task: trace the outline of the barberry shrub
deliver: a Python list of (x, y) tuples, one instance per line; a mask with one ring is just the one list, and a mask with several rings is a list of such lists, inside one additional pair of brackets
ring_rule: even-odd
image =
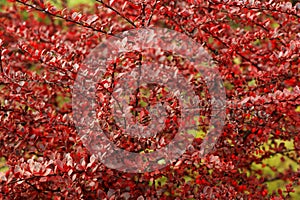
[[(259, 1), (245, 0), (111, 0), (98, 0), (89, 2), (33, 0), (0, 0), (0, 7), (0, 171), (0, 199), (275, 199), (300, 198), (300, 158), (300, 75), (299, 58), (300, 46), (299, 3), (285, 0), (263, 0)], [(203, 157), (196, 153), (203, 141), (210, 115), (199, 118), (198, 122), (202, 127), (201, 131), (191, 132), (194, 136), (192, 146), (175, 162), (162, 169), (144, 173), (127, 173), (105, 167), (86, 147), (77, 133), (72, 114), (72, 91), (76, 76), (88, 54), (104, 40), (124, 31), (143, 27), (158, 27), (171, 29), (186, 35), (203, 46), (213, 59), (222, 77), (226, 94), (226, 120), (220, 136), (213, 150)], [(107, 129), (107, 136), (121, 147), (129, 151), (141, 152), (143, 147), (147, 149), (154, 145), (139, 139), (117, 134), (117, 129)], [(112, 75), (123, 73), (119, 65), (134, 67), (140, 58), (139, 52), (130, 52), (110, 65), (107, 75), (110, 89), (114, 89)], [(172, 56), (172, 52), (164, 52), (168, 58), (165, 64), (176, 66), (183, 65), (180, 58)], [(205, 99), (205, 86), (192, 79), (194, 92)], [(102, 104), (99, 108), (104, 119), (112, 115), (108, 102)], [(172, 134), (158, 136), (167, 143), (174, 138)], [(102, 95), (110, 95), (103, 90)], [(151, 141), (157, 141), (155, 137)]]

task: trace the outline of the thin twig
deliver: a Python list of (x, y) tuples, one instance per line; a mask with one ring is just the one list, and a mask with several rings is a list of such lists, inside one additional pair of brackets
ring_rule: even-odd
[(32, 184), (27, 180), (25, 180), (25, 183), (32, 187), (35, 191), (40, 192), (41, 192), (43, 191), (39, 189)]
[(1, 58), (2, 54), (2, 49), (0, 46), (0, 73), (1, 75), (4, 74), (4, 73), (2, 65), (2, 56)]
[(297, 13), (288, 12), (288, 11), (279, 10), (274, 7), (272, 8), (268, 8), (263, 5), (259, 7), (250, 6), (246, 4), (238, 5), (239, 4), (235, 5), (230, 4), (223, 2), (219, 2), (207, 1), (210, 3), (216, 5), (221, 5), (219, 4), (225, 5), (223, 4), (234, 7), (246, 8), (250, 10), (268, 11), (272, 12), (276, 12), (283, 13), (289, 15), (296, 16), (294, 17), (300, 18), (300, 15), (297, 15)]
[(114, 12), (118, 15), (120, 16), (133, 26), (136, 27), (136, 26), (133, 21), (132, 21), (124, 15), (119, 12), (119, 11), (107, 4), (102, 0), (96, 0), (96, 2), (98, 2), (102, 4), (107, 8), (108, 8)]
[(83, 23), (84, 22), (80, 22), (67, 18), (66, 18), (62, 16), (54, 14), (46, 10), (40, 8), (34, 5), (29, 4), (25, 2), (19, 1), (21, 0), (16, 0), (16, 2), (17, 2), (31, 8), (35, 9), (35, 10), (43, 12), (51, 16), (62, 19), (68, 22), (71, 22), (78, 25), (91, 29), (94, 31), (100, 32), (108, 35), (113, 35), (112, 33), (101, 30), (88, 25)]
[[(139, 73), (137, 81), (136, 97), (134, 98), (136, 98), (135, 101), (135, 108), (139, 107), (138, 106), (138, 96), (140, 92), (140, 80), (141, 74), (142, 58), (142, 53), (141, 51), (139, 55), (138, 66), (138, 73)], [(137, 117), (137, 111), (134, 112), (134, 117)]]
[(145, 24), (145, 20), (146, 16), (145, 11), (146, 6), (143, 2), (142, 5), (142, 25), (144, 28)]
[(156, 0), (151, 12), (151, 14), (148, 20), (147, 25), (148, 26), (149, 26), (151, 21), (154, 14), (154, 11), (156, 7), (158, 0)]
[[(117, 65), (116, 63), (113, 64), (114, 66), (112, 74), (112, 76), (111, 87), (110, 85), (112, 92), (115, 86), (115, 73)], [(125, 115), (124, 109), (123, 108), (118, 100), (113, 94), (114, 93), (110, 92), (110, 95), (113, 97), (122, 113), (123, 114)], [(124, 119), (124, 125), (125, 129), (127, 129), (127, 125), (125, 117)]]
[[(255, 67), (259, 70), (263, 71), (262, 70), (262, 68), (258, 66), (258, 64), (254, 62), (250, 59), (246, 57), (237, 51), (235, 51), (237, 55), (238, 55), (243, 59), (249, 62)], [(210, 36), (219, 41), (227, 48), (230, 49), (230, 45), (229, 47), (228, 44), (227, 44), (222, 40), (216, 36), (212, 33), (211, 32), (211, 31), (204, 29), (202, 29), (202, 30), (210, 35)]]

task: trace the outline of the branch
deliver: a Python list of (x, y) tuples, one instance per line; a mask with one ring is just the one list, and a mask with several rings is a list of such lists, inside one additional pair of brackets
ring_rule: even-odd
[[(191, 32), (188, 31), (181, 25), (176, 21), (168, 16), (167, 16), (170, 20), (174, 22), (177, 26), (179, 26), (182, 31), (183, 31), (185, 35), (189, 37), (194, 39), (194, 36), (191, 34), (199, 27), (195, 27)], [(215, 51), (215, 50), (210, 47), (204, 42), (203, 42), (202, 38), (198, 38), (200, 39), (202, 44), (216, 56), (219, 54)], [(222, 61), (215, 57), (214, 56), (214, 60), (218, 63), (222, 63)]]
[(300, 18), (300, 15), (297, 15), (297, 13), (290, 12), (276, 9), (275, 7), (271, 8), (267, 8), (265, 5), (261, 5), (261, 7), (257, 7), (246, 5), (245, 4), (241, 5), (242, 4), (238, 5), (239, 4), (234, 5), (227, 3), (223, 2), (211, 1), (207, 1), (210, 3), (216, 5), (221, 5), (219, 4), (225, 5), (223, 4), (234, 7), (246, 8), (250, 10), (268, 11), (273, 12), (277, 12), (285, 14), (294, 16), (298, 18)]
[(154, 14), (154, 9), (155, 11), (158, 0), (156, 0), (154, 5), (151, 11), (151, 14), (148, 20), (147, 25), (148, 26), (149, 26), (151, 21)]
[(293, 158), (288, 155), (283, 153), (284, 152), (278, 152), (278, 154), (280, 154), (286, 158), (287, 158), (292, 161), (296, 163), (297, 165), (299, 162), (297, 159)]
[(25, 180), (25, 183), (32, 187), (35, 191), (40, 192), (41, 192), (43, 191), (39, 189), (33, 185), (27, 180)]
[(0, 46), (0, 74), (4, 74), (3, 68), (2, 65), (2, 49)]
[[(238, 55), (245, 60), (251, 63), (253, 66), (257, 68), (257, 69), (262, 71), (262, 68), (259, 67), (257, 63), (255, 63), (250, 59), (246, 57), (237, 51), (235, 51), (237, 55)], [(222, 40), (216, 36), (208, 30), (202, 29), (202, 30), (211, 36), (215, 39), (222, 43), (226, 48), (230, 49), (230, 46), (229, 46)]]
[[(114, 66), (112, 74), (112, 77), (111, 86), (110, 86), (112, 91), (113, 91), (116, 81), (115, 78), (115, 73), (117, 65), (116, 63), (113, 64)], [(112, 96), (116, 102), (118, 106), (122, 113), (123, 114), (125, 114), (124, 110), (117, 98), (113, 95), (113, 93), (114, 92), (109, 92), (110, 96)], [(124, 124), (125, 130), (127, 126), (125, 118), (124, 119)], [(104, 88), (105, 88), (102, 84), (101, 86)]]
[[(263, 181), (263, 183), (276, 181), (279, 180), (283, 180), (281, 175), (278, 175), (272, 178), (266, 179)], [(291, 178), (295, 176), (299, 176), (300, 175), (299, 172), (295, 172), (293, 173), (289, 173), (289, 176), (286, 176), (286, 178)]]
[(133, 21), (132, 21), (124, 15), (122, 14), (117, 10), (109, 5), (103, 2), (105, 1), (102, 0), (96, 0), (96, 2), (98, 2), (102, 4), (107, 8), (111, 10), (124, 19), (133, 26), (136, 27), (136, 26)]
[(146, 18), (145, 10), (146, 6), (143, 2), (142, 5), (142, 25), (144, 28), (145, 24), (145, 16)]
[(112, 35), (114, 34), (98, 29), (93, 27), (85, 24), (83, 22), (79, 22), (74, 20), (63, 17), (64, 16), (54, 14), (48, 11), (38, 7), (34, 5), (29, 4), (25, 2), (22, 2), (21, 0), (17, 0), (15, 1), (26, 6), (34, 9), (38, 11), (43, 12), (46, 14), (50, 15), (50, 16), (62, 19), (68, 22), (69, 22), (82, 26), (86, 28), (92, 29), (94, 31), (100, 32), (107, 35)]

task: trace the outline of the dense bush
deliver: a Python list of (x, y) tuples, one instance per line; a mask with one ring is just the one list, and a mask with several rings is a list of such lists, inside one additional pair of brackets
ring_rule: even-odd
[[(148, 1), (117, 0), (107, 1), (97, 0), (88, 4), (71, 4), (66, 1), (22, 0), (12, 0), (8, 2), (2, 0), (0, 6), (0, 128), (0, 168), (3, 164), (8, 167), (0, 172), (0, 199), (163, 199), (277, 199), (300, 198), (300, 168), (299, 164), (300, 148), (300, 75), (299, 58), (300, 46), (299, 3), (280, 0), (261, 1), (241, 0), (185, 0), (154, 0)], [(103, 40), (126, 30), (146, 26), (168, 28), (182, 33), (201, 44), (212, 56), (221, 74), (226, 90), (226, 122), (214, 150), (203, 158), (196, 153), (206, 131), (208, 117), (199, 118), (198, 123), (202, 125), (202, 130), (194, 133), (193, 147), (186, 152), (175, 162), (160, 170), (143, 173), (127, 173), (107, 168), (85, 147), (77, 133), (72, 114), (72, 90), (77, 73), (87, 55)], [(113, 130), (112, 138), (124, 149), (137, 151), (137, 143), (144, 143), (138, 139), (121, 136), (115, 137)], [(139, 54), (125, 55), (127, 65), (133, 64), (140, 59)], [(169, 65), (178, 66), (182, 61), (175, 56), (168, 59)], [(192, 79), (196, 93), (200, 96), (205, 85), (199, 85)], [(110, 68), (110, 89), (115, 88), (111, 78), (118, 68)], [(110, 117), (109, 103), (101, 108), (105, 116)]]

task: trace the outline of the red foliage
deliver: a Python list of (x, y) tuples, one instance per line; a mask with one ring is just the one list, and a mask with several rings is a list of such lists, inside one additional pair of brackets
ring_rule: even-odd
[[(289, 197), (299, 183), (299, 170), (286, 169), (279, 173), (277, 169), (273, 169), (276, 174), (275, 178), (264, 177), (260, 170), (251, 169), (251, 163), (262, 164), (263, 160), (274, 155), (280, 155), (299, 164), (300, 148), (300, 117), (299, 113), (300, 97), (299, 56), (300, 48), (299, 3), (294, 5), (288, 1), (278, 0), (263, 1), (241, 0), (215, 0), (203, 1), (164, 0), (138, 1), (120, 0), (108, 1), (96, 0), (94, 7), (84, 6), (75, 10), (70, 8), (58, 9), (47, 1), (39, 0), (15, 0), (0, 6), (0, 133), (0, 158), (4, 157), (10, 169), (0, 177), (0, 199), (174, 199), (284, 199)], [(226, 90), (226, 119), (222, 134), (219, 138), (214, 150), (203, 158), (194, 153), (202, 142), (201, 138), (196, 138), (190, 151), (185, 152), (178, 161), (160, 170), (144, 173), (127, 173), (107, 168), (86, 149), (77, 133), (73, 119), (71, 102), (73, 85), (82, 62), (94, 47), (106, 38), (129, 29), (144, 27), (145, 26), (165, 27), (182, 33), (202, 44), (214, 59), (223, 79)], [(140, 149), (143, 145), (137, 146), (137, 141), (111, 136), (121, 147), (131, 151)], [(287, 183), (284, 190), (279, 189), (277, 193), (271, 193), (265, 184), (275, 180), (283, 180)], [(289, 149), (284, 145), (276, 144), (279, 139), (283, 141), (294, 141), (294, 149)], [(127, 65), (134, 64), (139, 58), (135, 55), (128, 55)], [(203, 86), (195, 84), (195, 92), (200, 95)], [(103, 105), (104, 116), (111, 116), (110, 110)], [(139, 110), (140, 119), (147, 115), (147, 111)], [(180, 61), (175, 57), (172, 65), (179, 65)], [(176, 107), (176, 101), (170, 101), (170, 106)], [(261, 148), (265, 143), (269, 143), (269, 148)], [(205, 117), (200, 123), (207, 124)]]

